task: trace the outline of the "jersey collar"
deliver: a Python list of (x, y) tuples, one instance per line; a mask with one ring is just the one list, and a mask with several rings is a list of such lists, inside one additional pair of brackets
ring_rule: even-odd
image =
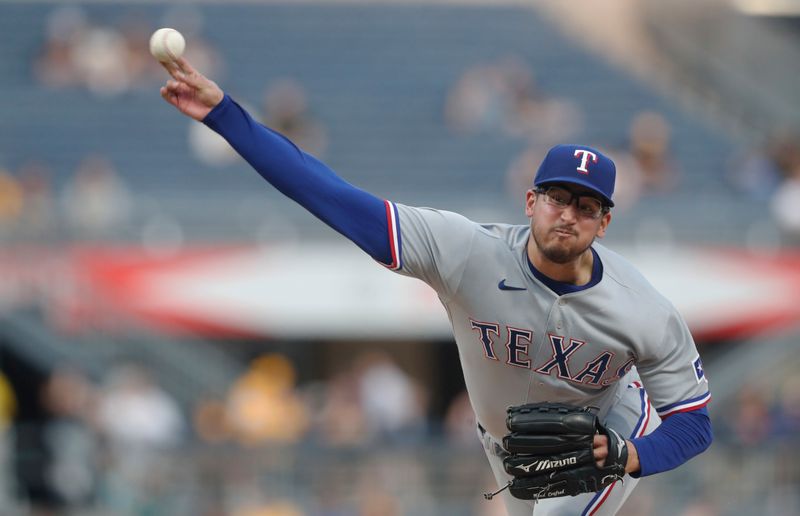
[(582, 291), (592, 287), (601, 281), (603, 274), (603, 265), (598, 254), (593, 247), (590, 247), (593, 257), (593, 264), (591, 278), (587, 284), (583, 285), (576, 285), (566, 282), (558, 281), (548, 277), (535, 267), (528, 256), (526, 247), (523, 250), (526, 261), (533, 275), (547, 287), (559, 296)]

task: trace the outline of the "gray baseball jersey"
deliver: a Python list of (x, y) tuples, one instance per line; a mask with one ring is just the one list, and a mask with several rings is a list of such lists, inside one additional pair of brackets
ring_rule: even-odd
[(393, 268), (403, 275), (419, 278), (434, 288), (447, 311), (455, 336), (469, 396), (478, 421), (493, 436), (505, 435), (505, 407), (529, 402), (555, 401), (595, 407), (603, 418), (630, 382), (641, 380), (660, 416), (704, 406), (711, 395), (692, 336), (679, 313), (627, 260), (595, 242), (593, 246), (604, 267), (601, 281), (588, 289), (559, 296), (534, 276), (525, 249), (531, 231), (528, 225), (478, 224), (456, 213), (395, 204), (390, 221), (396, 254)]

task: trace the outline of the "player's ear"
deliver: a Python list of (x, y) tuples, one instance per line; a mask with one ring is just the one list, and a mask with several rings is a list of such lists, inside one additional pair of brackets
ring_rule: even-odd
[(530, 218), (533, 216), (533, 207), (536, 201), (536, 194), (533, 189), (529, 189), (526, 193), (526, 197), (525, 212), (527, 217)]
[(596, 236), (598, 238), (602, 238), (605, 236), (606, 230), (611, 220), (612, 216), (610, 211), (607, 211), (602, 217), (600, 222), (600, 226), (597, 231)]

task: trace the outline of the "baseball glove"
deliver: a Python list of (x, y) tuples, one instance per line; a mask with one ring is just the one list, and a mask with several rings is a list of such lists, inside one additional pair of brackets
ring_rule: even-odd
[[(505, 471), (514, 477), (508, 485), (511, 495), (525, 500), (576, 495), (589, 492), (596, 492), (624, 476), (628, 455), (626, 442), (617, 432), (602, 425), (596, 416), (586, 408), (554, 403), (533, 403), (508, 408), (506, 424), (510, 433), (503, 438), (503, 446), (509, 454), (503, 461)], [(602, 467), (598, 467), (593, 456), (593, 439), (596, 434), (607, 435), (609, 453)]]

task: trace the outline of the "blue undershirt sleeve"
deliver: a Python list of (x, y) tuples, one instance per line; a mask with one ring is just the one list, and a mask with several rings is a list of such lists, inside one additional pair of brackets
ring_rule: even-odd
[(670, 470), (679, 466), (708, 448), (713, 438), (710, 420), (707, 408), (703, 407), (692, 411), (682, 412), (674, 414), (665, 419), (658, 428), (648, 435), (632, 440), (639, 456), (640, 466), (640, 472), (631, 475), (635, 477), (646, 476)]
[(322, 162), (301, 150), (293, 143), (282, 135), (258, 123), (229, 96), (225, 95), (223, 100), (204, 118), (203, 123), (226, 139), (231, 146), (266, 180), (282, 193), (295, 201), (328, 225), (352, 241), (376, 260), (387, 265), (393, 262), (392, 248), (388, 231), (387, 202), (347, 183)]

